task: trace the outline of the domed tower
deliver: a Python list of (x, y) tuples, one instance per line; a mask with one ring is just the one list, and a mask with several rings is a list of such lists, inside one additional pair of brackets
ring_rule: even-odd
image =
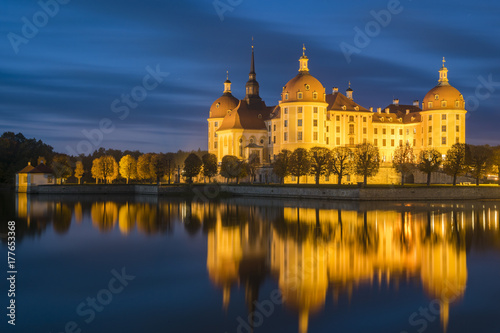
[(239, 103), (238, 99), (233, 96), (231, 92), (231, 82), (229, 79), (227, 73), (227, 78), (224, 84), (224, 88), (223, 95), (216, 100), (211, 106), (208, 120), (208, 152), (217, 155), (218, 148), (218, 140), (216, 131), (220, 126), (225, 116), (231, 111), (237, 107)]
[(284, 86), (281, 96), (279, 115), (273, 119), (273, 130), (275, 123), (278, 130), (275, 139), (273, 137), (273, 154), (278, 154), (283, 149), (293, 150), (300, 147), (308, 149), (317, 146), (327, 146), (326, 141), (326, 132), (327, 108), (328, 104), (325, 100), (325, 89), (321, 82), (314, 77), (309, 72), (308, 63), (309, 59), (305, 54), (306, 49), (304, 45), (302, 55), (299, 60), (299, 73)]
[(439, 73), (439, 77), (438, 84), (427, 93), (424, 98), (421, 112), (422, 118), (423, 133), (422, 140), (422, 147), (435, 148), (444, 155), (451, 146), (456, 143), (465, 143), (465, 115), (467, 111), (465, 109), (465, 102), (462, 94), (455, 88), (449, 84), (448, 75), (448, 70), (445, 66), (445, 58), (443, 58), (443, 63)]
[(256, 79), (255, 65), (254, 56), (254, 47), (252, 44), (251, 62), (251, 66), (249, 74), (249, 79), (245, 86), (246, 88), (246, 92), (245, 101), (250, 105), (260, 103), (262, 100), (260, 96), (259, 95), (259, 84)]

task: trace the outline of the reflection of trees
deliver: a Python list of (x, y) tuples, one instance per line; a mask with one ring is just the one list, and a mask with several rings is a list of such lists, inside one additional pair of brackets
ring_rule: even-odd
[(72, 212), (68, 205), (57, 202), (55, 205), (53, 213), (53, 227), (56, 233), (63, 234), (69, 230), (71, 223)]
[(370, 253), (376, 251), (378, 244), (378, 232), (375, 231), (373, 225), (368, 223), (367, 211), (362, 212), (363, 218), (363, 222), (362, 226), (357, 227), (357, 233), (358, 240), (362, 247), (363, 253)]
[(186, 215), (184, 219), (184, 227), (186, 231), (190, 236), (194, 236), (200, 231), (202, 222), (201, 221), (197, 214), (193, 214), (192, 203), (191, 201), (190, 201), (186, 203)]
[(93, 225), (97, 227), (101, 231), (106, 232), (112, 230), (115, 226), (118, 216), (118, 211), (117, 204), (113, 202), (107, 201), (109, 202), (97, 202), (92, 205), (91, 210), (91, 217)]
[(137, 209), (136, 204), (127, 202), (127, 203), (121, 206), (119, 210), (119, 218), (118, 216), (119, 224), (119, 228), (121, 233), (127, 235), (135, 226), (137, 213)]

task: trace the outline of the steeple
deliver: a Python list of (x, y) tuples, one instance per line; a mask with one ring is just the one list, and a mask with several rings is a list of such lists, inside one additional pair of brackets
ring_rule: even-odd
[(448, 70), (445, 66), (445, 61), (446, 63), (445, 57), (443, 57), (441, 70), (440, 68), (439, 73), (439, 85), (449, 85), (448, 78), (447, 76)]
[(306, 55), (305, 56), (306, 47), (305, 49), (305, 44), (303, 44), (303, 54), (301, 58), (299, 60), (300, 65), (299, 72), (302, 74), (307, 74), (309, 73), (308, 64), (308, 59)]
[[(260, 96), (259, 95), (259, 84), (256, 79), (255, 65), (254, 54), (254, 46), (252, 45), (251, 61), (251, 65), (250, 70), (248, 83), (247, 81), (246, 86), (246, 94), (245, 99), (248, 104), (250, 104), (254, 102), (260, 102), (261, 100)], [(253, 38), (252, 36), (252, 40), (253, 42)]]
[(225, 82), (224, 83), (224, 94), (231, 94), (231, 82), (228, 77), (228, 70), (227, 73), (227, 78)]
[(353, 100), (353, 89), (351, 87), (351, 83), (349, 80), (349, 86), (347, 90), (346, 91), (346, 97), (351, 100)]

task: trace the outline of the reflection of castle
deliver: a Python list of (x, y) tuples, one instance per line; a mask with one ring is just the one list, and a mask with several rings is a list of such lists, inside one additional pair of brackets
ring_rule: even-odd
[[(467, 277), (464, 222), (470, 222), (473, 217), (461, 212), (451, 212), (440, 214), (432, 212), (428, 214), (391, 211), (373, 211), (362, 213), (346, 211), (299, 208), (284, 208), (282, 221), (275, 223), (270, 235), (262, 240), (260, 250), (253, 248), (253, 252), (267, 252), (268, 262), (272, 275), (276, 277), (283, 296), (285, 306), (293, 309), (299, 313), (299, 332), (307, 332), (310, 314), (320, 311), (324, 306), (328, 289), (331, 288), (334, 296), (344, 291), (351, 297), (353, 287), (362, 284), (372, 285), (374, 280), (397, 283), (402, 278), (419, 275), (426, 294), (440, 304), (442, 325), (446, 329), (449, 315), (449, 305), (464, 295)], [(208, 235), (208, 251), (207, 266), (211, 280), (223, 289), (224, 307), (228, 306), (231, 286), (238, 285), (241, 277), (238, 273), (245, 254), (245, 250), (249, 235), (249, 224), (243, 219), (239, 225), (224, 226), (220, 219)]]

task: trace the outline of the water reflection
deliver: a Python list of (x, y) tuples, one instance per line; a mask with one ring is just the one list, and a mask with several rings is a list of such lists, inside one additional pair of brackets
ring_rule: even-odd
[(442, 329), (446, 331), (452, 306), (461, 301), (466, 291), (467, 277), (467, 255), (471, 247), (500, 250), (499, 211), (496, 202), (387, 204), (326, 202), (295, 202), (291, 201), (234, 199), (220, 202), (192, 202), (188, 200), (168, 200), (145, 198), (119, 198), (111, 200), (104, 198), (32, 197), (19, 193), (16, 200), (17, 221), (26, 221), (26, 227), (19, 232), (26, 235), (39, 234), (51, 225), (58, 234), (67, 233), (73, 223), (81, 223), (88, 215), (95, 229), (103, 233), (118, 230), (125, 237), (136, 231), (146, 235), (171, 232), (176, 224), (182, 225), (187, 234), (193, 236), (203, 232), (207, 238), (207, 270), (211, 282), (221, 290), (222, 305), (226, 312), (231, 305), (231, 291), (238, 287), (244, 288), (248, 314), (255, 311), (255, 304), (259, 297), (259, 290), (267, 276), (272, 276), (283, 296), (284, 306), (297, 314), (299, 333), (307, 332), (310, 316), (324, 309), (329, 291), (336, 303), (342, 294), (352, 299), (354, 290), (363, 286), (375, 287), (384, 284), (397, 288), (401, 281), (417, 281), (430, 302), (439, 304)]

